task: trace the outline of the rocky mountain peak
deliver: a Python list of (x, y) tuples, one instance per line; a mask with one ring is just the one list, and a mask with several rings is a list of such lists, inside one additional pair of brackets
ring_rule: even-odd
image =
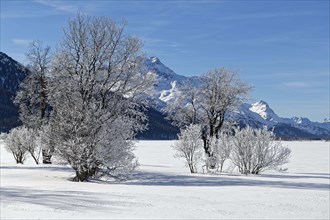
[(268, 121), (274, 121), (278, 122), (281, 121), (279, 116), (271, 109), (268, 103), (262, 100), (251, 105), (250, 110), (251, 111), (256, 113), (262, 117), (264, 119)]

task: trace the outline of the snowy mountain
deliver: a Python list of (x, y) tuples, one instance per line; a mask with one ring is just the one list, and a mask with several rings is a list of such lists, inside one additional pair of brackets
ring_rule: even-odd
[(303, 138), (308, 139), (330, 139), (330, 122), (313, 122), (306, 118), (300, 117), (284, 118), (277, 115), (265, 101), (260, 101), (253, 104), (245, 104), (241, 105), (237, 111), (229, 113), (228, 117), (233, 119), (238, 122), (239, 126), (243, 126), (250, 125), (248, 126), (259, 128), (266, 125), (269, 129), (274, 129), (275, 134), (280, 137), (287, 139), (299, 139)]
[(249, 110), (259, 115), (263, 119), (270, 122), (275, 123), (279, 123), (283, 122), (283, 119), (278, 116), (270, 107), (266, 102), (261, 100), (261, 101), (255, 103), (250, 106)]
[[(262, 101), (252, 104), (244, 103), (235, 111), (227, 113), (227, 117), (235, 120), (242, 127), (248, 125), (252, 127), (259, 128), (266, 125), (269, 129), (273, 129), (276, 135), (285, 139), (330, 139), (330, 120), (326, 119), (322, 122), (313, 122), (306, 118), (301, 117), (285, 118), (278, 116), (272, 109), (267, 102)], [(165, 118), (162, 109), (176, 97), (180, 95), (179, 90), (182, 85), (188, 82), (198, 86), (200, 83), (200, 77), (187, 77), (177, 74), (172, 70), (161, 62), (157, 57), (151, 57), (146, 59), (144, 63), (147, 72), (154, 72), (157, 76), (157, 81), (153, 92), (149, 94), (154, 105), (146, 112), (149, 118), (150, 130), (137, 136), (142, 139), (172, 139), (176, 137), (178, 129), (172, 126)], [(28, 73), (28, 69), (0, 51), (0, 131), (7, 131), (13, 127), (19, 125), (18, 114), (17, 108), (12, 102), (12, 97), (15, 95), (20, 83)]]
[(300, 117), (294, 117), (290, 119), (286, 119), (288, 123), (295, 127), (299, 129), (316, 135), (325, 139), (330, 139), (330, 122), (322, 122), (324, 123), (317, 122), (313, 122), (306, 118)]
[[(330, 139), (330, 121), (327, 119), (322, 122), (311, 122), (309, 119), (301, 117), (285, 118), (278, 116), (269, 105), (266, 101), (261, 101), (251, 104), (245, 103), (240, 106), (238, 110), (228, 113), (227, 117), (235, 120), (240, 126), (244, 126), (248, 125), (252, 127), (259, 128), (266, 126), (270, 129), (273, 129), (276, 135), (285, 139)], [(177, 74), (172, 70), (166, 66), (156, 57), (151, 57), (146, 59), (145, 63), (148, 71), (156, 73), (157, 77), (157, 82), (155, 86), (154, 92), (150, 94), (155, 102), (155, 108), (161, 111), (165, 107), (167, 103), (171, 102), (175, 97), (180, 95), (179, 90), (180, 86), (189, 81), (195, 83), (196, 87), (200, 82), (199, 77), (187, 77)]]
[[(270, 107), (267, 102), (261, 100), (261, 101), (257, 102), (253, 104), (249, 104), (245, 103), (240, 106), (238, 110), (230, 113), (228, 117), (235, 119), (241, 122), (240, 124), (247, 124), (253, 127), (260, 127), (265, 126), (270, 127), (276, 125), (276, 124), (285, 122), (285, 120), (277, 115)], [(251, 119), (254, 123), (250, 124)]]
[(150, 57), (145, 60), (145, 65), (148, 72), (152, 72), (157, 75), (157, 79), (154, 87), (154, 91), (150, 95), (155, 104), (154, 105), (158, 110), (162, 110), (166, 105), (166, 103), (170, 102), (174, 98), (179, 95), (178, 88), (188, 81), (192, 83), (199, 84), (199, 77), (187, 77), (177, 74), (172, 70), (165, 65), (156, 57)]

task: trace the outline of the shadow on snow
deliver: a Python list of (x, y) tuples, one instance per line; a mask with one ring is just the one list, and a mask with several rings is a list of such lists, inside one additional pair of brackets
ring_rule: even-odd
[(89, 208), (104, 210), (104, 207), (109, 208), (108, 210), (114, 212), (124, 209), (128, 208), (133, 205), (139, 205), (132, 202), (126, 202), (131, 199), (124, 198), (128, 196), (118, 195), (113, 195), (106, 197), (103, 200), (104, 193), (100, 193), (79, 191), (75, 191), (45, 190), (38, 190), (30, 188), (25, 188), (17, 187), (13, 188), (7, 187), (1, 187), (1, 203), (9, 205), (20, 205), (17, 202), (43, 206), (63, 211), (67, 211), (78, 210), (82, 212), (88, 212)]
[[(208, 174), (201, 174), (173, 175), (154, 172), (136, 171), (131, 177), (129, 181), (116, 183), (109, 181), (91, 180), (91, 182), (102, 184), (115, 184), (134, 185), (157, 186), (180, 186), (184, 187), (188, 186), (209, 187), (243, 186), (260, 187), (286, 188), (293, 189), (327, 190), (330, 190), (330, 174), (326, 173), (305, 173), (289, 175), (287, 174), (269, 174), (251, 175), (247, 176), (238, 174), (224, 174), (226, 173), (212, 175)], [(59, 166), (50, 165), (46, 166), (1, 166), (0, 169), (18, 169), (37, 170), (58, 171), (73, 172), (73, 169), (67, 166)], [(328, 180), (328, 183), (295, 182), (294, 180), (301, 180), (304, 179), (321, 179)], [(1, 199), (3, 196), (3, 192), (6, 193), (1, 187)]]
[[(132, 180), (122, 183), (129, 185), (139, 185), (162, 186), (184, 186), (213, 187), (240, 186), (263, 187), (271, 187), (280, 188), (299, 189), (322, 190), (330, 190), (330, 184), (320, 183), (315, 183), (297, 182), (287, 181), (287, 179), (295, 179), (322, 178), (330, 180), (329, 177), (310, 176), (304, 175), (305, 176), (295, 175), (265, 175), (267, 174), (245, 176), (243, 175), (219, 174), (211, 175), (207, 174), (203, 175), (199, 174), (181, 175), (169, 175), (153, 172), (138, 172), (133, 175)], [(286, 179), (282, 181), (276, 180), (272, 180), (273, 178)]]
[(0, 166), (0, 169), (5, 169), (22, 170), (38, 170), (55, 171), (62, 171), (73, 172), (73, 170), (70, 166), (52, 165), (37, 165), (31, 166), (21, 165), (17, 165), (15, 166)]

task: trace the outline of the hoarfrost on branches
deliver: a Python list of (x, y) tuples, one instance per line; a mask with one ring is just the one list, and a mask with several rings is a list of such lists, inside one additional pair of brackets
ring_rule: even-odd
[(133, 153), (134, 145), (132, 141), (136, 132), (143, 130), (145, 126), (141, 123), (147, 119), (141, 111), (144, 107), (143, 94), (151, 88), (155, 79), (155, 74), (142, 74), (143, 55), (141, 52), (142, 44), (139, 39), (124, 34), (125, 23), (118, 23), (105, 17), (96, 18), (83, 15), (79, 15), (70, 21), (64, 32), (64, 37), (61, 43), (61, 48), (55, 58), (53, 77), (51, 83), (51, 104), (53, 108), (50, 121), (49, 139), (55, 146), (55, 152), (72, 166), (76, 173), (74, 181), (86, 181), (92, 176), (97, 177), (105, 175), (112, 176), (122, 179), (126, 177), (128, 173), (136, 167), (137, 163)]
[(172, 147), (176, 152), (174, 156), (177, 157), (181, 157), (185, 159), (188, 167), (189, 167), (191, 173), (197, 173), (197, 166), (198, 164), (201, 160), (203, 156), (203, 150), (202, 145), (203, 143), (201, 139), (201, 129), (199, 125), (194, 125), (192, 124), (188, 126), (187, 125), (186, 129), (181, 129), (181, 131), (179, 135), (178, 134), (179, 139)]
[(261, 129), (252, 129), (251, 127), (247, 127), (240, 130), (237, 129), (234, 136), (232, 140), (232, 152), (231, 159), (233, 163), (237, 166), (240, 173), (245, 174), (258, 174), (263, 171), (271, 169), (278, 170), (284, 170), (280, 167), (287, 162), (291, 155), (291, 151), (289, 148), (282, 146), (281, 141), (275, 141), (275, 135), (265, 127)]
[(207, 157), (209, 157), (209, 161), (208, 166), (213, 169), (215, 168), (216, 157), (212, 151), (211, 146), (211, 139), (215, 138), (218, 139), (225, 122), (226, 111), (227, 112), (234, 109), (240, 105), (248, 94), (251, 89), (251, 87), (244, 82), (240, 80), (235, 72), (222, 68), (218, 68), (209, 71), (201, 77), (201, 87), (195, 88), (191, 85), (186, 85), (182, 90), (182, 96), (178, 97), (166, 110), (170, 119), (174, 121), (174, 124), (183, 127), (191, 123), (201, 124), (202, 130), (202, 136), (204, 149)]
[(227, 159), (229, 159), (232, 149), (231, 141), (231, 137), (228, 133), (224, 133), (224, 132), (219, 135), (219, 138), (214, 137), (210, 138), (209, 137), (211, 151), (214, 156), (214, 162), (211, 163), (216, 164), (218, 171), (222, 172), (223, 170), (224, 164)]
[(38, 129), (44, 124), (47, 119), (48, 95), (47, 87), (48, 85), (48, 76), (50, 72), (50, 64), (51, 60), (50, 51), (50, 47), (44, 47), (40, 41), (33, 41), (30, 46), (30, 49), (27, 54), (27, 57), (29, 61), (29, 73), (20, 85), (20, 88), (16, 95), (14, 102), (19, 106), (19, 116), (24, 125), (30, 128)]
[[(32, 129), (34, 133), (38, 133), (44, 125), (48, 123), (49, 115), (50, 111), (48, 90), (50, 73), (51, 71), (51, 61), (52, 57), (50, 53), (50, 47), (48, 46), (44, 47), (41, 41), (33, 41), (30, 46), (27, 56), (29, 63), (29, 73), (20, 85), (20, 88), (15, 97), (14, 102), (19, 108), (19, 117), (25, 127)], [(43, 146), (42, 153), (43, 151), (43, 163), (51, 163), (50, 161), (51, 155), (52, 157), (51, 151), (45, 150), (50, 146)]]
[[(5, 141), (6, 145), (6, 151), (11, 152), (17, 164), (23, 164), (25, 161), (28, 155), (29, 151), (28, 150), (29, 147), (25, 147), (26, 142), (25, 138), (29, 136), (26, 135), (27, 130), (28, 129), (22, 126), (21, 127), (13, 128), (6, 137)], [(31, 144), (33, 143), (29, 143), (27, 144)]]

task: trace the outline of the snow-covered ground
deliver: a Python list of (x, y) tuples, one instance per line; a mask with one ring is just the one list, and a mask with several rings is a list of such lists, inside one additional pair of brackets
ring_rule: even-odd
[[(290, 169), (285, 173), (270, 171), (257, 176), (252, 175), (248, 176), (240, 175), (235, 172), (216, 175), (197, 174), (191, 175), (181, 160), (172, 157), (173, 151), (170, 145), (174, 142), (168, 141), (142, 141), (137, 144), (136, 154), (141, 165), (133, 180), (122, 183), (113, 183), (96, 181), (82, 183), (72, 182), (67, 179), (74, 175), (69, 167), (57, 165), (34, 165), (32, 160), (28, 159), (25, 165), (16, 165), (12, 156), (4, 150), (4, 144), (0, 142), (1, 156), (1, 219), (128, 219), (156, 219), (160, 218), (175, 219), (231, 219), (235, 218), (250, 219), (329, 219), (330, 174), (329, 169), (329, 142), (283, 142), (292, 149), (291, 162), (285, 166)], [(233, 167), (227, 166), (227, 171), (231, 171)]]

